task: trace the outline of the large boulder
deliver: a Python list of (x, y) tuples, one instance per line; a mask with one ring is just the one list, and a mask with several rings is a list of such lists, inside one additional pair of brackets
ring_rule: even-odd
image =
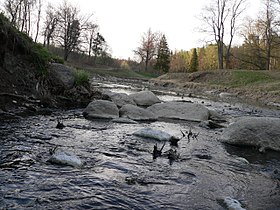
[(130, 96), (135, 102), (138, 106), (150, 106), (154, 104), (162, 102), (160, 100), (153, 92), (149, 91), (142, 91), (132, 94), (130, 94)]
[(202, 122), (200, 121), (205, 121), (209, 119), (209, 111), (205, 106), (198, 104), (189, 103), (183, 102), (167, 102), (165, 103), (161, 103), (155, 104), (147, 108), (147, 110), (151, 111), (153, 113), (159, 118), (172, 119), (184, 120)]
[(245, 117), (241, 118), (234, 123), (229, 125), (224, 131), (221, 138), (221, 141), (227, 143), (235, 145), (246, 145), (258, 147), (259, 151), (263, 152), (267, 149), (271, 149), (273, 150), (280, 151), (280, 118), (258, 117)]
[(136, 104), (132, 98), (128, 95), (124, 93), (114, 93), (110, 95), (110, 99), (119, 107), (123, 107), (121, 106), (128, 104), (136, 105)]
[(104, 100), (95, 100), (97, 101), (93, 101), (89, 104), (88, 105), (83, 112), (84, 117), (88, 119), (94, 119), (98, 118), (103, 119), (111, 119), (118, 118), (119, 116), (119, 112), (118, 108), (113, 102)]
[(62, 64), (55, 63), (51, 63), (49, 67), (49, 75), (51, 83), (56, 87), (60, 87), (66, 90), (70, 89), (74, 86), (75, 82), (75, 77), (72, 69), (69, 67)]
[(151, 112), (147, 110), (140, 107), (134, 106), (136, 105), (126, 104), (128, 105), (124, 105), (120, 110), (120, 116), (122, 117), (126, 117), (133, 120), (140, 121), (153, 121), (157, 120), (157, 117)]

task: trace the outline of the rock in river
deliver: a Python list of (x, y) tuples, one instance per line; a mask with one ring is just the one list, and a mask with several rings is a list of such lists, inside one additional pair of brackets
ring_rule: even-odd
[(110, 119), (118, 118), (119, 116), (119, 112), (118, 108), (113, 102), (104, 100), (95, 100), (97, 101), (93, 101), (89, 104), (88, 105), (83, 112), (84, 117), (88, 119)]
[(129, 104), (136, 105), (136, 104), (132, 98), (128, 95), (124, 93), (114, 93), (110, 95), (111, 100), (119, 107), (121, 107), (126, 104)]
[(154, 104), (162, 102), (160, 100), (153, 92), (149, 91), (141, 91), (130, 95), (131, 99), (132, 97), (133, 99), (137, 105), (142, 106), (150, 106)]
[(228, 209), (229, 210), (246, 210), (246, 209), (242, 207), (239, 201), (230, 197), (226, 197), (223, 199), (224, 203)]
[(280, 151), (280, 118), (260, 117), (245, 117), (241, 118), (234, 123), (229, 125), (224, 131), (220, 141), (235, 145), (246, 145), (258, 147), (260, 152), (264, 152), (266, 149), (270, 149)]
[(168, 141), (172, 139), (173, 138), (174, 138), (173, 136), (168, 133), (167, 133), (163, 131), (153, 129), (149, 128), (145, 128), (141, 129), (133, 133), (133, 135), (142, 137), (146, 138), (150, 138), (162, 141)]
[(209, 118), (209, 111), (205, 106), (198, 104), (189, 103), (183, 102), (168, 102), (164, 103), (161, 103), (155, 104), (152, 106), (148, 107), (148, 110), (154, 113), (157, 117), (161, 118), (172, 119), (184, 120), (195, 121), (199, 122), (208, 120)]
[(111, 122), (116, 123), (132, 124), (138, 124), (138, 122), (125, 117), (124, 118), (120, 117), (122, 118), (118, 118), (111, 120)]
[(140, 121), (156, 121), (157, 119), (157, 117), (151, 112), (146, 109), (129, 104), (126, 105), (125, 105), (120, 109), (120, 113), (121, 117), (126, 117), (133, 120)]
[(83, 163), (80, 158), (76, 156), (76, 155), (66, 151), (60, 150), (62, 149), (57, 149), (52, 155), (48, 162), (55, 164), (62, 165), (66, 165), (76, 167), (80, 167), (84, 164)]

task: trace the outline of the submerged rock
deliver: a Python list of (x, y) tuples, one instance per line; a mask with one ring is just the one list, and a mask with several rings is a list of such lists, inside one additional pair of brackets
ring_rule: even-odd
[(225, 197), (223, 200), (224, 203), (228, 209), (229, 210), (247, 210), (243, 208), (238, 200), (234, 199), (230, 197)]
[(173, 136), (171, 135), (170, 134), (163, 131), (153, 129), (149, 128), (144, 128), (142, 129), (141, 129), (133, 133), (133, 135), (142, 137), (146, 138), (150, 138), (162, 141), (168, 141), (176, 137)]
[(241, 118), (234, 123), (229, 125), (229, 127), (225, 129), (221, 137), (221, 141), (229, 144), (238, 145), (245, 145), (258, 147), (260, 152), (264, 152), (266, 148), (267, 149), (271, 149), (276, 151), (280, 151), (280, 119), (276, 118), (264, 117), (244, 117), (246, 118)]
[(157, 118), (153, 113), (146, 109), (129, 104), (125, 105), (120, 109), (120, 116), (122, 117), (126, 117), (133, 120), (140, 121), (156, 121), (157, 119)]
[(215, 129), (224, 128), (224, 126), (215, 122), (211, 120), (207, 120), (207, 121), (200, 122), (199, 125), (200, 127), (208, 129)]
[(83, 112), (84, 117), (88, 119), (93, 119), (97, 118), (102, 119), (111, 119), (118, 118), (119, 116), (119, 112), (118, 108), (113, 102), (104, 100), (95, 100), (97, 101), (93, 101), (89, 104), (88, 105)]
[(111, 122), (116, 123), (133, 124), (137, 124), (139, 123), (135, 121), (128, 118), (122, 117), (120, 118), (118, 118), (111, 120)]
[(134, 94), (131, 94), (130, 97), (133, 98), (133, 99), (137, 105), (142, 106), (150, 106), (154, 104), (162, 102), (160, 100), (153, 92), (149, 91), (141, 91)]
[(198, 104), (189, 103), (181, 102), (167, 102), (165, 103), (155, 104), (147, 109), (152, 112), (159, 118), (174, 119), (184, 120), (195, 121), (199, 121), (197, 122), (205, 121), (209, 119), (209, 111), (205, 106)]
[(66, 165), (76, 167), (80, 167), (84, 164), (83, 163), (80, 158), (76, 156), (77, 155), (71, 153), (67, 151), (64, 151), (60, 149), (57, 149), (52, 155), (48, 162), (53, 163), (51, 164)]
[(243, 164), (251, 164), (249, 162), (246, 158), (240, 157), (236, 157), (235, 159), (239, 162)]

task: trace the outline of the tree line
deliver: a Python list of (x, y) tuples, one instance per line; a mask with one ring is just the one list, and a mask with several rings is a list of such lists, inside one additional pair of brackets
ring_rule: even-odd
[(99, 26), (93, 19), (93, 14), (84, 14), (76, 7), (66, 0), (65, 0), (56, 8), (50, 4), (48, 4), (44, 7), (42, 0), (4, 0), (4, 11), (14, 26), (18, 28), (18, 30), (25, 33), (29, 36), (32, 37), (35, 42), (39, 42), (39, 37), (43, 37), (42, 43), (44, 47), (50, 49), (50, 46), (56, 46), (63, 50), (63, 57), (66, 62), (71, 52), (77, 52), (88, 55), (88, 57), (93, 57), (94, 65), (98, 56), (109, 56), (109, 48), (104, 37), (99, 30)]
[[(192, 72), (200, 70), (221, 69), (260, 69), (265, 70), (280, 69), (280, 60), (279, 56), (280, 46), (280, 0), (262, 0), (262, 5), (257, 18), (253, 19), (244, 17), (247, 7), (247, 0), (210, 0), (208, 4), (202, 9), (200, 33), (204, 33), (211, 39), (205, 40), (205, 47), (188, 50), (180, 50), (170, 51), (168, 44), (167, 35), (149, 28), (141, 37), (139, 47), (133, 50), (137, 58), (138, 66), (132, 60), (112, 62), (109, 48), (104, 37), (100, 32), (99, 26), (93, 19), (93, 14), (84, 14), (76, 7), (65, 0), (56, 8), (49, 4), (45, 6), (41, 0), (4, 0), (4, 11), (14, 26), (31, 37), (36, 43), (42, 37), (40, 41), (47, 49), (54, 50), (60, 53), (65, 60), (68, 60), (70, 54), (74, 55), (78, 58), (78, 54), (91, 59), (95, 65), (97, 60), (108, 61), (107, 63), (113, 64), (119, 63), (119, 67), (131, 68), (128, 64), (133, 64), (133, 67), (141, 68), (146, 71), (151, 70), (161, 73), (172, 72)], [(234, 40), (238, 34), (242, 36), (244, 41), (240, 46), (233, 46)]]
[[(246, 69), (265, 70), (280, 69), (280, 59), (279, 55), (280, 49), (280, 0), (262, 0), (262, 5), (258, 17), (254, 19), (248, 17), (244, 19), (244, 15), (247, 7), (246, 0), (212, 0), (208, 5), (203, 8), (201, 16), (202, 27), (200, 28), (200, 32), (205, 34), (212, 39), (204, 47), (195, 49), (188, 51), (182, 50), (173, 52), (169, 50), (165, 35), (158, 32), (152, 32), (150, 28), (141, 38), (140, 46), (134, 51), (141, 63), (145, 64), (145, 70), (147, 70), (149, 65), (151, 69), (159, 69), (164, 72), (192, 72), (200, 70), (223, 69)], [(245, 41), (239, 46), (233, 46), (233, 41), (237, 34), (241, 35)], [(161, 39), (166, 43), (162, 46)], [(165, 62), (164, 66), (158, 64)]]

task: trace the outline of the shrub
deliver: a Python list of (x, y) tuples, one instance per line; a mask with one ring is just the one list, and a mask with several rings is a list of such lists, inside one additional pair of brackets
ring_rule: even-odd
[(75, 79), (75, 84), (79, 86), (79, 85), (86, 86), (89, 84), (89, 73), (84, 70), (76, 70), (74, 71)]

